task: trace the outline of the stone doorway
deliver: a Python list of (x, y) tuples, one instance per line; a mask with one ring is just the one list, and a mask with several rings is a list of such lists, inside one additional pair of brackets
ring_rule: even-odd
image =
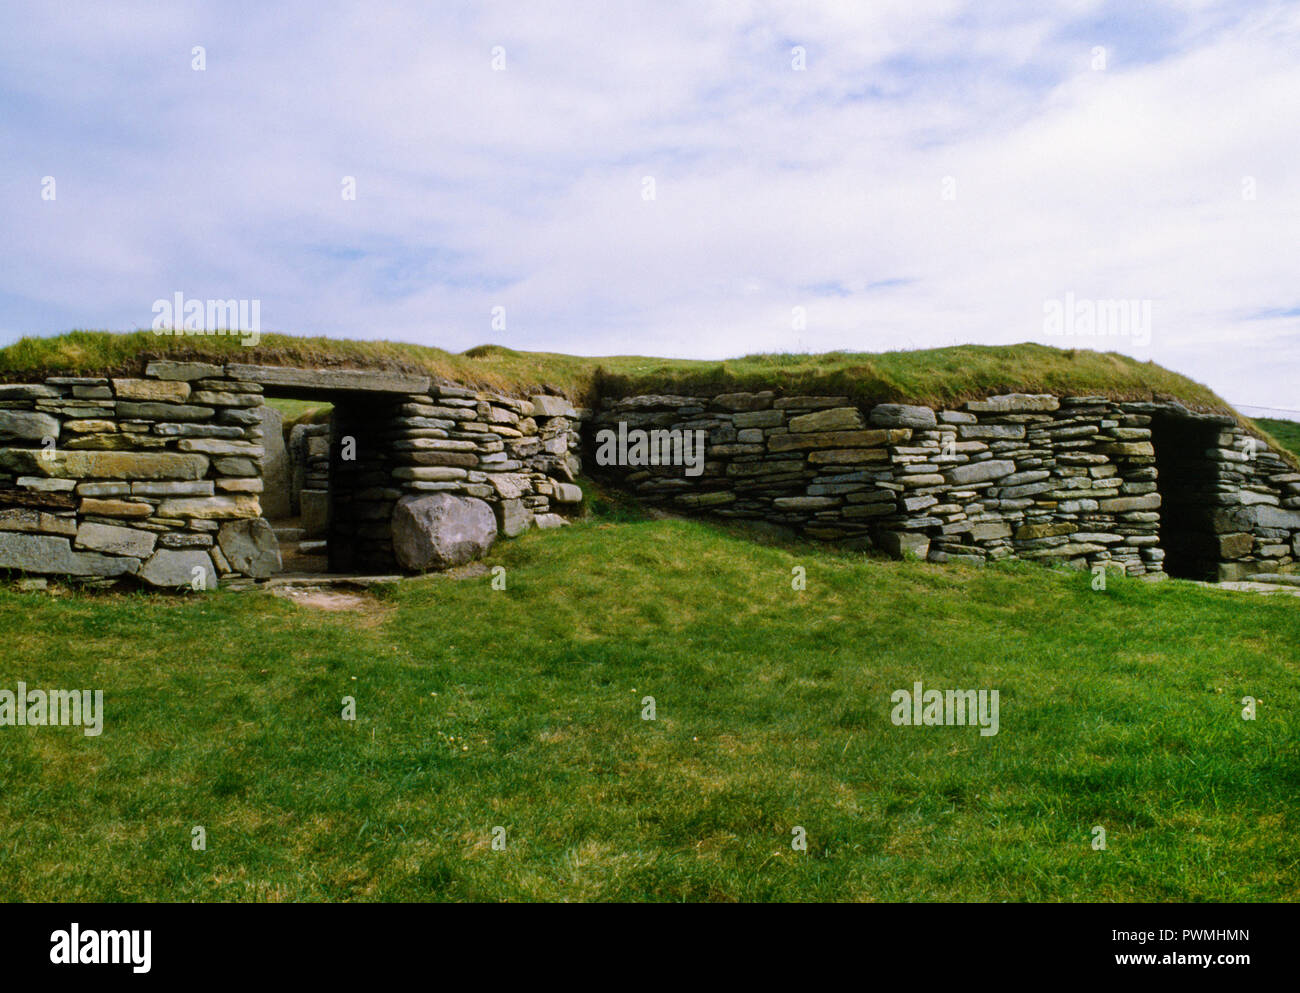
[(262, 513), (274, 529), (280, 548), (283, 574), (322, 573), (328, 571), (328, 532), (330, 516), (329, 459), (333, 405), (323, 400), (306, 400), (269, 396), (260, 411), (264, 435)]
[[(427, 389), (427, 382), (393, 374), (251, 366), (240, 368), (241, 377), (263, 385), (264, 405), (259, 408), (267, 453), (263, 463), (263, 514), (272, 523), (281, 547), (282, 573), (385, 575), (398, 571), (392, 545), (391, 520), (393, 507), (402, 494), (392, 475), (399, 462), (394, 446), (402, 406), (418, 390)], [(290, 400), (317, 412), (293, 425), (285, 437), (283, 414), (265, 401)]]
[(1221, 556), (1214, 518), (1218, 494), (1218, 465), (1211, 455), (1217, 448), (1221, 427), (1217, 419), (1184, 416), (1174, 413), (1157, 413), (1152, 415), (1151, 434), (1156, 460), (1158, 490), (1161, 496), (1160, 521), (1160, 543), (1165, 552), (1164, 569), (1171, 577), (1200, 580), (1216, 580)]

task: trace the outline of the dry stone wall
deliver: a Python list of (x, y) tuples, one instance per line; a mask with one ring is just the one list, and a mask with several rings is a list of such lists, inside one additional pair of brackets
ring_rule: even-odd
[(431, 383), (428, 378), (352, 370), (310, 370), (154, 360), (136, 377), (50, 377), (38, 383), (0, 385), (0, 570), (73, 577), (91, 584), (133, 579), (157, 587), (215, 587), (220, 580), (269, 577), (281, 567), (274, 534), (262, 515), (264, 440), (262, 412), (266, 393), (320, 396), (336, 404), (329, 435), (307, 436), (306, 477), (298, 496), (327, 492), (332, 565), (371, 571), (394, 567), (390, 519), (397, 500), (407, 493), (442, 492), (484, 500), (498, 519), (500, 532), (510, 537), (531, 528), (561, 526), (580, 502), (579, 413), (562, 397), (541, 394), (528, 400)]
[[(1012, 558), (1113, 565), (1131, 575), (1163, 572), (1165, 555), (1153, 420), (1187, 421), (1197, 450), (1183, 452), (1171, 464), (1187, 478), (1172, 480), (1189, 497), (1201, 513), (1172, 523), (1192, 530), (1209, 578), (1234, 578), (1257, 570), (1292, 571), (1300, 552), (1300, 477), (1261, 442), (1248, 454), (1245, 434), (1230, 418), (1198, 416), (1176, 404), (1121, 403), (1095, 396), (1009, 395), (971, 401), (952, 411), (888, 403), (861, 409), (842, 396), (777, 396), (773, 391), (705, 396), (639, 396), (605, 400), (593, 419), (587, 451), (598, 472), (608, 473), (647, 500), (681, 509), (785, 524), (813, 538), (943, 561), (984, 562)], [(703, 432), (706, 456), (698, 474), (672, 462), (673, 446), (688, 432)], [(640, 453), (619, 441), (635, 432), (648, 442)]]
[[(1014, 558), (1116, 566), (1131, 574), (1159, 573), (1225, 579), (1300, 569), (1300, 473), (1228, 417), (1195, 414), (1174, 403), (1119, 402), (1096, 396), (1008, 395), (967, 402), (955, 410), (893, 404), (861, 407), (840, 396), (782, 396), (773, 391), (700, 396), (655, 395), (605, 399), (591, 418), (558, 395), (506, 396), (398, 373), (152, 360), (134, 377), (60, 377), (0, 386), (0, 570), (71, 576), (92, 584), (133, 580), (160, 587), (214, 586), (220, 581), (267, 578), (281, 568), (276, 539), (262, 508), (267, 395), (321, 398), (334, 404), (332, 423), (295, 431), (289, 445), (295, 478), (287, 503), (326, 536), (331, 568), (385, 573), (422, 558), (396, 554), (392, 521), (414, 496), (442, 493), (489, 506), (500, 537), (564, 524), (583, 499), (577, 481), (584, 442), (595, 467), (648, 500), (679, 509), (770, 521), (827, 541), (944, 561), (986, 562)], [(702, 449), (680, 446), (698, 434)]]

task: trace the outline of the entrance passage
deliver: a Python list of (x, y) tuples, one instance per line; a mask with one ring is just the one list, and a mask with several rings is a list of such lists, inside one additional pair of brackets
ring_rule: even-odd
[(324, 392), (309, 397), (300, 389), (288, 398), (267, 388), (267, 408), (281, 408), (280, 415), (264, 415), (264, 435), (280, 432), (285, 471), (273, 471), (273, 457), (264, 461), (263, 508), (279, 539), (284, 573), (325, 572), (363, 574), (389, 574), (397, 571), (391, 536), (391, 512), (401, 493), (393, 484), (393, 429), (403, 398), (382, 394)]
[[(262, 385), (266, 404), (259, 409), (264, 438), (284, 439), (282, 468), (277, 475), (269, 445), (263, 464), (263, 510), (280, 537), (285, 570), (361, 574), (391, 574), (398, 571), (392, 545), (391, 516), (402, 489), (394, 484), (394, 471), (402, 462), (398, 449), (415, 437), (444, 437), (443, 431), (410, 429), (402, 419), (402, 405), (428, 395), (430, 377), (390, 371), (229, 364), (230, 375)], [(284, 418), (292, 419), (312, 406), (318, 413), (285, 431)]]
[(1200, 580), (1217, 580), (1219, 558), (1219, 542), (1213, 523), (1218, 472), (1217, 465), (1206, 453), (1218, 447), (1219, 424), (1168, 414), (1153, 415), (1151, 429), (1157, 472), (1157, 487), (1161, 497), (1160, 543), (1166, 554), (1164, 569), (1171, 577)]

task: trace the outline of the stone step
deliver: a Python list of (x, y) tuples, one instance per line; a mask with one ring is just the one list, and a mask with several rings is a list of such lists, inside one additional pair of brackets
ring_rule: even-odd
[(1265, 572), (1263, 573), (1257, 573), (1248, 577), (1250, 581), (1258, 583), (1266, 583), (1280, 585), (1300, 586), (1300, 574), (1287, 574), (1269, 573)]
[(300, 527), (278, 527), (273, 530), (278, 541), (283, 544), (291, 543), (301, 541), (306, 531)]
[(303, 555), (323, 555), (327, 553), (327, 540), (299, 541), (298, 548), (299, 553)]

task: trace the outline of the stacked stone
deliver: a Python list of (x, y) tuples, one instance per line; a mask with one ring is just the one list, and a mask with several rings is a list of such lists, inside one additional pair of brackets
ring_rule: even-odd
[(444, 492), (486, 500), (493, 505), (501, 534), (515, 536), (533, 527), (556, 527), (568, 522), (559, 509), (576, 507), (583, 497), (574, 481), (581, 465), (577, 457), (579, 414), (563, 396), (538, 395), (529, 400), (446, 385), (433, 385), (427, 394), (410, 394), (396, 413), (391, 445), (397, 463), (392, 474), (399, 488), (411, 493)]
[(489, 502), (505, 535), (564, 524), (583, 497), (574, 480), (582, 465), (577, 455), (582, 413), (559, 395), (541, 393), (527, 399), (480, 392), (403, 374), (158, 360), (136, 377), (53, 377), (39, 384), (0, 385), (0, 568), (105, 580), (134, 575), (155, 586), (215, 586), (219, 576), (264, 578), (279, 568), (278, 546), (259, 506), (263, 483), (263, 392), (266, 385), (338, 398), (331, 424), (295, 428), (291, 447), (301, 454), (298, 484), (293, 487), (309, 538), (328, 533), (332, 567), (388, 571), (394, 566), (391, 519), (396, 501), (406, 492), (444, 491)]
[(222, 366), (203, 363), (150, 362), (142, 378), (52, 377), (42, 384), (0, 386), (0, 466), (0, 567), (94, 579), (135, 575), (154, 586), (215, 586), (218, 575), (270, 571), (275, 541), (251, 523), (259, 517), (261, 430), (254, 409), (261, 405), (260, 385), (227, 376)]
[(1213, 492), (1209, 497), (1215, 509), (1212, 520), (1218, 546), (1220, 579), (1233, 580), (1261, 574), (1294, 572), (1300, 562), (1300, 474), (1270, 448), (1247, 434), (1241, 427), (1231, 422), (1223, 424), (1215, 447), (1204, 453), (1217, 470)]
[[(1193, 417), (1177, 404), (1116, 403), (1104, 397), (1012, 394), (971, 401), (949, 411), (902, 404), (876, 404), (866, 416), (844, 396), (779, 396), (770, 391), (706, 396), (654, 395), (607, 399), (593, 420), (589, 449), (600, 431), (706, 432), (707, 455), (701, 475), (688, 475), (681, 464), (602, 466), (648, 501), (725, 516), (761, 519), (795, 527), (808, 536), (863, 547), (874, 543), (894, 554), (910, 553), (936, 561), (986, 562), (1012, 557), (1065, 562), (1078, 567), (1103, 563), (1132, 575), (1162, 572), (1165, 552), (1160, 544), (1161, 504), (1151, 426), (1153, 412)], [(1220, 471), (1202, 470), (1215, 500), (1241, 499), (1281, 509), (1257, 511), (1250, 527), (1253, 553), (1288, 566), (1297, 548), (1282, 549), (1296, 534), (1260, 526), (1259, 515), (1284, 524), (1275, 514), (1300, 504), (1300, 477), (1271, 453), (1257, 461), (1249, 481), (1237, 477), (1242, 462), (1225, 454)]]
[[(1193, 414), (1175, 403), (1119, 403), (1102, 397), (1011, 394), (967, 402), (954, 410), (884, 403), (863, 411), (842, 396), (783, 396), (765, 391), (707, 396), (647, 396), (606, 400), (591, 422), (590, 445), (603, 428), (705, 434), (705, 452), (698, 476), (680, 465), (603, 466), (649, 501), (794, 526), (810, 537), (948, 561), (985, 562), (1011, 557), (1113, 565), (1131, 574), (1162, 571), (1167, 546), (1218, 567), (1219, 578), (1296, 570), (1300, 559), (1300, 473), (1226, 417)], [(216, 577), (267, 576), (280, 565), (274, 535), (261, 518), (264, 385), (337, 398), (332, 424), (295, 429), (292, 447), (303, 452), (299, 498), (304, 516), (328, 517), (332, 567), (389, 571), (394, 565), (392, 518), (401, 497), (433, 492), (485, 500), (504, 535), (562, 525), (583, 496), (576, 483), (582, 427), (592, 417), (553, 392), (513, 398), (400, 373), (151, 361), (137, 377), (52, 377), (41, 383), (0, 386), (0, 568), (108, 581), (131, 575), (157, 586), (215, 585)]]
[(331, 425), (332, 423), (310, 424), (297, 424), (290, 431), (289, 453), (294, 467), (290, 506), (297, 511), (304, 537), (312, 541), (325, 538), (329, 531), (330, 502)]
[(601, 429), (617, 430), (620, 421), (631, 431), (704, 432), (706, 458), (699, 476), (687, 476), (681, 465), (659, 464), (615, 469), (637, 492), (651, 502), (671, 503), (685, 509), (705, 509), (724, 516), (758, 518), (798, 528), (815, 537), (845, 541), (868, 540), (872, 519), (895, 512), (893, 490), (903, 489), (894, 481), (887, 446), (911, 436), (909, 431), (869, 427), (847, 397), (823, 396), (776, 397), (773, 391), (725, 394), (713, 397), (645, 396), (608, 401), (594, 418), (591, 447)]
[[(1162, 551), (1158, 548), (1159, 498), (1155, 485), (1154, 455), (1143, 416), (1125, 414), (1104, 398), (1014, 394), (965, 403), (961, 411), (940, 411), (939, 421), (956, 429), (953, 438), (942, 443), (958, 464), (944, 470), (943, 479), (950, 490), (930, 496), (947, 502), (926, 512), (944, 518), (930, 544), (930, 557), (938, 562), (957, 557), (974, 562), (1012, 557), (1064, 561), (1077, 566), (1109, 562), (1131, 575), (1161, 571)], [(903, 530), (914, 531), (918, 522), (904, 521)]]

